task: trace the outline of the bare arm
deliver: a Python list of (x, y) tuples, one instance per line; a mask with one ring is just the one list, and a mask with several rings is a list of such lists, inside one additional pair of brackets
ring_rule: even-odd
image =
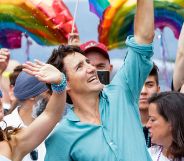
[(153, 41), (154, 33), (154, 13), (153, 0), (137, 0), (137, 8), (135, 17), (134, 28), (134, 34), (136, 42), (140, 44), (148, 44), (152, 42)]
[(8, 65), (9, 61), (10, 53), (8, 49), (3, 48), (1, 49), (0, 50), (0, 88), (3, 89), (3, 84), (2, 86), (3, 82), (3, 78), (2, 75), (3, 73), (6, 69)]
[[(48, 135), (60, 119), (64, 110), (64, 106), (66, 101), (66, 93), (64, 90), (63, 92), (59, 94), (54, 92), (52, 94), (46, 107), (46, 108), (42, 114), (31, 123), (28, 127), (23, 129), (16, 135), (14, 140), (16, 140), (16, 146), (14, 150), (14, 155), (16, 156), (17, 154), (22, 156), (22, 157), (28, 153), (40, 144)], [(61, 72), (56, 68), (54, 66), (37, 61), (35, 64), (29, 62), (29, 63), (22, 65), (26, 68), (23, 70), (35, 76), (41, 81), (48, 83), (60, 84), (58, 83), (60, 83), (62, 79)]]
[(178, 46), (176, 58), (173, 77), (173, 82), (174, 90), (179, 90), (182, 86), (183, 84), (184, 86), (184, 71), (183, 73), (184, 67), (184, 24), (183, 24), (181, 32), (179, 38), (178, 42)]
[(2, 102), (9, 102), (8, 88), (9, 88), (8, 86), (9, 82), (8, 78), (3, 76), (3, 72), (5, 71), (7, 67), (9, 62), (10, 54), (9, 50), (5, 48), (1, 48), (3, 49), (0, 49), (0, 88), (2, 91), (3, 95)]
[(0, 49), (0, 76), (1, 76), (3, 72), (4, 72), (8, 65), (10, 54), (9, 50), (4, 48)]

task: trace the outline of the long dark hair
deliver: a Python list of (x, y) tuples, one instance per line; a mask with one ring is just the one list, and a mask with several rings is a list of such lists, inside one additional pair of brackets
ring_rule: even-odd
[(174, 157), (174, 161), (180, 161), (183, 156), (184, 158), (184, 94), (177, 92), (162, 92), (152, 96), (149, 100), (149, 103), (155, 103), (157, 106), (157, 110), (160, 115), (168, 122), (170, 123), (172, 127), (172, 132), (171, 130), (173, 140), (168, 150), (168, 154), (170, 154)]
[[(5, 127), (3, 130), (1, 126), (0, 129), (0, 142), (3, 141), (7, 141), (9, 143), (10, 140), (11, 142), (12, 136), (13, 135), (17, 134), (20, 130), (22, 128), (19, 127), (15, 128), (11, 126), (7, 126), (6, 122), (5, 121), (1, 121), (4, 122), (6, 126)], [(11, 146), (10, 147), (11, 149)]]

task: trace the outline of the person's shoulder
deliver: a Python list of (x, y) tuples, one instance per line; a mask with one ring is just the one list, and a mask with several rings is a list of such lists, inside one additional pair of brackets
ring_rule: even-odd
[(56, 125), (55, 127), (49, 136), (49, 137), (53, 136), (51, 137), (56, 136), (58, 136), (59, 134), (59, 136), (63, 134), (64, 134), (64, 133), (66, 130), (68, 126), (68, 119), (67, 121), (66, 117), (63, 117)]
[(68, 146), (69, 146), (69, 142), (68, 141), (72, 142), (71, 141), (71, 137), (72, 139), (73, 135), (71, 135), (73, 131), (72, 132), (72, 128), (68, 127), (67, 123), (66, 125), (67, 120), (65, 119), (61, 121), (60, 121), (53, 130), (48, 137), (45, 142), (45, 144), (47, 148), (50, 147), (54, 146), (62, 148)]
[(8, 156), (11, 155), (11, 149), (9, 143), (6, 141), (1, 141), (0, 144), (0, 161), (9, 161), (11, 160), (4, 156)]

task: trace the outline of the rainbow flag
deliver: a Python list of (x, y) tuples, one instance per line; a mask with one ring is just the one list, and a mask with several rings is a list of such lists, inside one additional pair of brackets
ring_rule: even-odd
[(89, 5), (90, 11), (94, 13), (101, 19), (102, 19), (103, 13), (104, 11), (110, 4), (108, 0), (89, 0)]
[[(13, 48), (17, 48), (21, 47), (21, 43), (22, 33), (30, 37), (36, 42), (40, 45), (48, 45), (46, 46), (54, 45), (58, 45), (62, 43), (68, 43), (68, 35), (71, 31), (72, 28), (73, 18), (69, 10), (62, 0), (57, 0), (4, 0), (0, 0), (0, 48), (2, 47)], [(75, 32), (78, 32), (76, 25), (75, 26)]]
[[(133, 29), (134, 15), (136, 10), (136, 6), (137, 0), (109, 0), (110, 4), (110, 6), (106, 9), (105, 9), (103, 13), (103, 17), (100, 22), (98, 28), (98, 36), (99, 42), (100, 42), (106, 45), (109, 50), (117, 48), (121, 48), (125, 47), (125, 41), (128, 35), (134, 34), (133, 33)], [(178, 39), (182, 25), (184, 21), (184, 0), (154, 0), (154, 4), (155, 24), (155, 28), (157, 28), (161, 30), (161, 31), (166, 27), (170, 28), (173, 32), (176, 39), (177, 38)]]

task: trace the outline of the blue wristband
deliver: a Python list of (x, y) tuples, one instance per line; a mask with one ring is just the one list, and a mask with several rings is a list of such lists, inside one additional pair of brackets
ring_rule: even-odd
[(54, 93), (58, 93), (58, 94), (63, 92), (65, 89), (67, 85), (66, 77), (65, 74), (62, 73), (62, 80), (60, 84), (51, 84), (51, 88)]

